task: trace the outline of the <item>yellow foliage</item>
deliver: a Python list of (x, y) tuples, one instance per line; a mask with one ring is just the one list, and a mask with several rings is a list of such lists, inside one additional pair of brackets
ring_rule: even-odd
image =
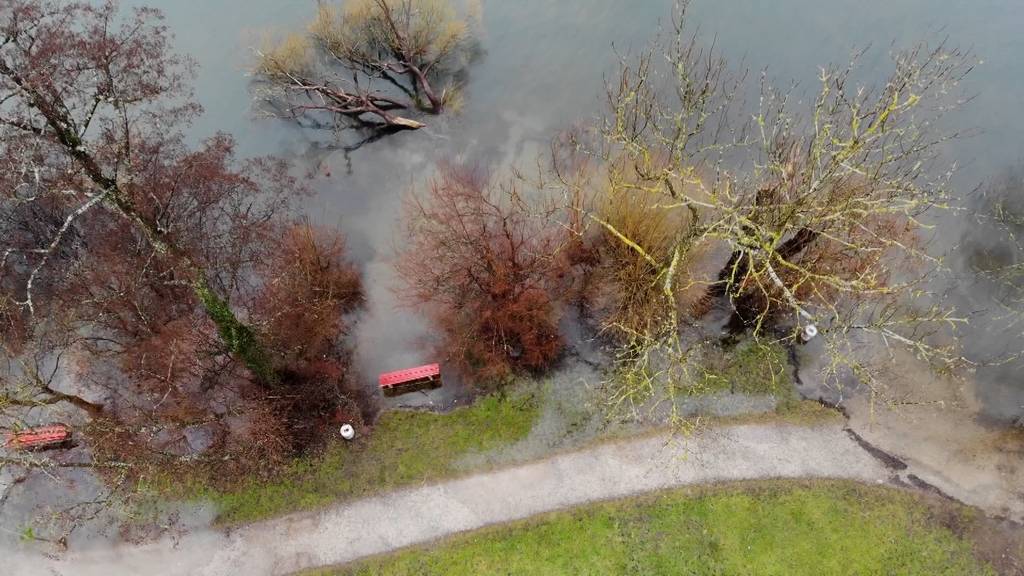
[(375, 60), (378, 50), (390, 54), (404, 54), (422, 64), (428, 64), (442, 59), (453, 53), (469, 36), (467, 22), (459, 18), (452, 4), (447, 0), (348, 0), (342, 8), (322, 4), (309, 30), (327, 49), (340, 56), (359, 61)]
[(312, 54), (310, 42), (306, 36), (301, 34), (291, 34), (276, 43), (268, 42), (260, 52), (260, 58), (257, 68), (257, 73), (272, 78), (291, 75), (302, 76), (309, 74), (312, 64)]
[[(613, 171), (609, 174), (607, 186), (598, 193), (595, 206), (598, 235), (596, 242), (600, 255), (589, 299), (591, 308), (604, 327), (614, 332), (648, 334), (658, 331), (676, 309), (698, 314), (707, 286), (701, 266), (706, 246), (690, 243), (685, 240), (691, 235), (693, 222), (691, 212), (681, 205), (673, 206), (666, 201), (666, 196), (656, 188), (638, 185), (634, 179), (625, 178)], [(670, 286), (671, 300), (665, 294), (666, 286)], [(680, 249), (676, 265), (671, 265)]]

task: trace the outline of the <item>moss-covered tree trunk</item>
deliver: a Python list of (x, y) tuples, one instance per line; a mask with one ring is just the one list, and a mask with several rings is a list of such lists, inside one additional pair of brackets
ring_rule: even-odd
[(143, 235), (156, 252), (181, 262), (187, 270), (194, 291), (209, 317), (217, 327), (220, 338), (229, 352), (246, 365), (262, 385), (270, 386), (278, 383), (278, 376), (268, 355), (251, 327), (242, 322), (232, 310), (227, 299), (215, 293), (209, 285), (209, 273), (179, 247), (169, 242), (157, 225), (136, 209), (128, 192), (117, 179), (106, 174), (84, 144), (59, 97), (54, 98), (28, 83), (4, 61), (0, 59), (0, 73), (9, 78), (25, 92), (31, 104), (45, 119), (56, 141), (79, 166), (103, 195), (103, 205), (131, 222)]
[(231, 310), (229, 303), (211, 290), (204, 277), (194, 283), (194, 290), (202, 303), (208, 316), (217, 327), (220, 338), (232, 355), (241, 360), (259, 381), (265, 385), (275, 385), (278, 381), (278, 376), (269, 355), (263, 347), (252, 328), (238, 319), (237, 315)]

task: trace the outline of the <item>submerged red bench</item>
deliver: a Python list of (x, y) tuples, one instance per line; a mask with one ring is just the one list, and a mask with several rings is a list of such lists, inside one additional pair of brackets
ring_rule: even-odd
[(379, 386), (385, 394), (396, 394), (440, 387), (441, 383), (440, 367), (437, 363), (380, 374), (379, 379)]
[(4, 445), (10, 449), (35, 449), (59, 446), (71, 440), (71, 431), (68, 426), (61, 424), (27, 429), (6, 434)]

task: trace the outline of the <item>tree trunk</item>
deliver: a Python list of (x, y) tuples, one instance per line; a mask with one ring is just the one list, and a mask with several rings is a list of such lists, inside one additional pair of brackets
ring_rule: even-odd
[[(747, 256), (744, 251), (735, 251), (719, 274), (717, 282), (709, 288), (709, 293), (716, 297), (722, 297), (727, 295), (731, 285), (733, 289), (733, 310), (725, 329), (732, 335), (738, 335), (745, 331), (753, 321), (764, 310), (758, 310), (753, 293), (749, 291), (742, 293), (738, 292), (735, 287), (741, 284), (748, 272)], [(787, 240), (775, 251), (775, 255), (782, 260), (789, 260), (798, 255), (819, 237), (820, 233), (810, 228), (801, 228), (793, 237)], [(735, 266), (736, 271), (734, 276), (733, 271)]]
[(809, 228), (802, 228), (791, 238), (783, 243), (777, 251), (778, 256), (784, 260), (788, 260), (796, 256), (818, 238), (820, 234), (816, 231)]
[(102, 405), (91, 402), (79, 396), (60, 392), (48, 386), (42, 386), (38, 395), (34, 395), (28, 399), (6, 398), (1, 399), (9, 405), (27, 408), (32, 408), (44, 405), (53, 405), (62, 402), (67, 402), (73, 405), (87, 413), (93, 418), (99, 417), (102, 413), (103, 409)]
[(410, 65), (410, 71), (415, 75), (417, 83), (423, 93), (431, 104), (430, 112), (434, 114), (439, 114), (443, 112), (443, 99), (436, 94), (432, 88), (426, 76), (418, 67)]
[(34, 87), (24, 82), (22, 78), (1, 59), (0, 73), (12, 79), (28, 96), (32, 105), (42, 114), (48, 125), (55, 133), (58, 142), (81, 167), (92, 182), (102, 191), (107, 192), (103, 204), (130, 221), (141, 231), (156, 252), (174, 257), (185, 265), (191, 278), (194, 292), (203, 304), (208, 316), (216, 325), (221, 338), (228, 350), (245, 364), (262, 385), (275, 385), (278, 381), (278, 377), (271, 364), (268, 355), (263, 349), (251, 328), (239, 320), (230, 307), (226, 299), (216, 295), (209, 286), (209, 278), (205, 270), (176, 246), (168, 243), (154, 223), (148, 220), (136, 210), (117, 181), (105, 175), (97, 162), (86, 150), (81, 140), (72, 128), (73, 123), (62, 110), (62, 106), (49, 100)]

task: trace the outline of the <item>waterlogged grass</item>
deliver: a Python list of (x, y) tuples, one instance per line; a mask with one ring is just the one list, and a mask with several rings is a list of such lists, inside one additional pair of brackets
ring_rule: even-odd
[(794, 395), (791, 369), (786, 348), (777, 342), (757, 341), (751, 339), (742, 342), (726, 351), (714, 347), (706, 351), (702, 367), (703, 383), (702, 391), (720, 391), (750, 394), (770, 394), (788, 398)]
[(534, 424), (538, 411), (537, 401), (533, 393), (517, 392), (484, 397), (470, 406), (445, 414), (397, 411), (383, 414), (371, 434), (365, 439), (348, 444), (334, 443), (322, 455), (297, 460), (272, 481), (245, 481), (230, 491), (199, 489), (199, 496), (211, 500), (219, 509), (218, 522), (226, 524), (249, 522), (299, 510), (306, 510), (415, 483), (425, 482), (459, 474), (458, 461), (471, 454), (491, 451), (514, 443), (526, 436)]
[[(995, 574), (992, 569), (975, 558), (971, 545), (937, 522), (919, 497), (902, 491), (845, 482), (771, 482), (705, 489), (693, 492), (675, 491), (632, 500), (600, 504), (460, 536), (432, 548), (407, 550), (350, 567), (311, 573), (322, 576), (485, 575), (690, 575), (810, 576), (898, 574), (904, 576), (962, 576)], [(966, 512), (957, 511), (965, 524), (971, 522)]]
[[(318, 456), (297, 459), (271, 480), (253, 478), (232, 484), (230, 489), (214, 488), (195, 477), (168, 479), (154, 487), (154, 495), (174, 495), (209, 500), (218, 507), (218, 523), (231, 525), (260, 520), (297, 511), (321, 508), (330, 504), (387, 491), (407, 485), (440, 480), (492, 466), (492, 462), (516, 462), (517, 458), (492, 458), (530, 435), (546, 403), (552, 401), (543, 386), (523, 386), (511, 392), (484, 397), (472, 405), (442, 415), (424, 412), (390, 412), (383, 414), (370, 434), (352, 443), (336, 442)], [(812, 402), (797, 402), (785, 349), (781, 345), (744, 342), (724, 353), (716, 348), (706, 355), (702, 393), (730, 391), (752, 394), (774, 394), (780, 401), (775, 414), (755, 414), (721, 419), (720, 424), (778, 421), (810, 426), (838, 418), (836, 413)], [(606, 431), (594, 439), (595, 443), (623, 436)], [(553, 453), (560, 444), (547, 440)]]

